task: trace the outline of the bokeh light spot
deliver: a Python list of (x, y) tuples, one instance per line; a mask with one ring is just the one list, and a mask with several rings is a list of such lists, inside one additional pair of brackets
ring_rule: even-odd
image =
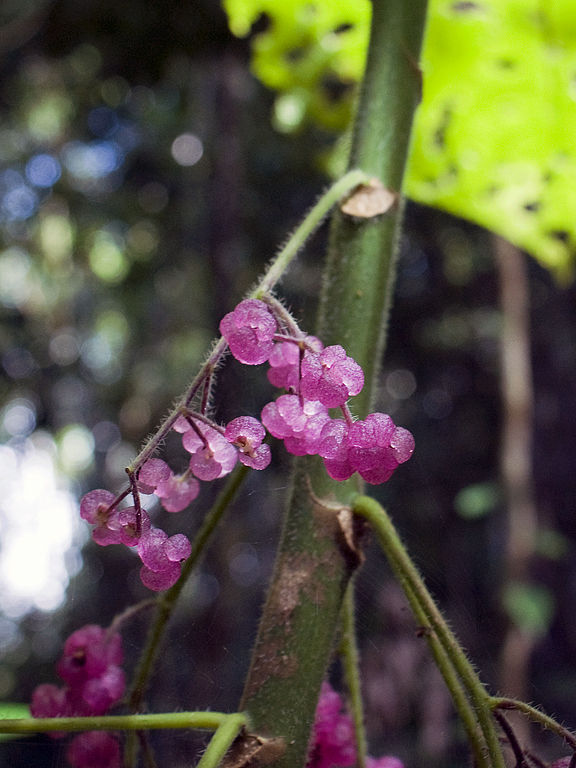
[(0, 420), (4, 431), (13, 437), (24, 437), (32, 433), (36, 425), (36, 410), (34, 405), (30, 400), (23, 398), (15, 398), (9, 402), (2, 410)]
[(56, 437), (58, 448), (59, 461), (63, 471), (68, 475), (73, 476), (85, 470), (91, 465), (94, 452), (94, 439), (91, 431), (81, 424), (70, 424), (63, 428)]
[(29, 182), (35, 186), (42, 188), (48, 188), (54, 185), (61, 177), (61, 166), (58, 160), (50, 154), (39, 154), (30, 158), (25, 169), (26, 176)]
[(201, 158), (203, 154), (203, 145), (200, 139), (193, 134), (185, 133), (178, 136), (173, 142), (171, 148), (172, 157), (179, 165), (187, 167), (195, 165)]

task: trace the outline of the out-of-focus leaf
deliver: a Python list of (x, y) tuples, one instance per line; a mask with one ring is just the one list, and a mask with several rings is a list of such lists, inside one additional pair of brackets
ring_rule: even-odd
[(503, 596), (503, 605), (511, 621), (522, 630), (534, 636), (541, 636), (547, 632), (555, 612), (554, 598), (546, 588), (536, 585), (530, 585), (512, 581), (505, 589)]
[[(30, 717), (29, 707), (25, 704), (8, 702), (0, 702), (0, 720), (5, 719), (27, 718)], [(0, 742), (16, 738), (22, 738), (22, 735), (14, 734), (0, 734)]]
[(457, 513), (467, 519), (477, 519), (485, 516), (493, 511), (500, 499), (500, 494), (497, 486), (493, 483), (480, 483), (464, 487), (457, 495), (454, 503)]
[[(576, 17), (572, 0), (478, 0), (431, 0), (429, 22), (423, 53), (424, 95), (418, 114), (405, 190), (413, 199), (454, 213), (495, 231), (526, 250), (563, 280), (573, 276), (576, 246)], [(269, 0), (224, 0), (233, 33), (246, 36), (254, 23), (264, 17), (268, 23), (267, 29), (253, 37), (253, 71), (266, 85), (281, 92), (283, 99), (275, 113), (275, 123), (283, 130), (294, 130), (308, 117), (327, 129), (342, 130), (353, 100), (346, 86), (360, 77), (364, 61), (370, 6), (366, 0), (289, 0), (282, 4)]]

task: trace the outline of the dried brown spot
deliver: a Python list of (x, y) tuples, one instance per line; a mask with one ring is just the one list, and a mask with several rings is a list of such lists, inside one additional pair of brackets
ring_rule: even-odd
[(377, 179), (372, 179), (368, 183), (360, 185), (354, 189), (351, 194), (340, 206), (343, 213), (353, 217), (365, 219), (374, 217), (386, 213), (392, 209), (398, 198), (397, 193), (384, 187), (382, 183)]
[(286, 746), (284, 740), (280, 738), (267, 738), (254, 734), (244, 733), (237, 738), (222, 763), (222, 768), (255, 768), (272, 764), (286, 752)]
[(354, 516), (350, 508), (346, 507), (337, 512), (337, 517), (346, 551), (344, 553), (347, 558), (351, 559), (355, 567), (361, 564), (364, 560), (364, 555), (359, 545), (358, 536), (358, 518)]

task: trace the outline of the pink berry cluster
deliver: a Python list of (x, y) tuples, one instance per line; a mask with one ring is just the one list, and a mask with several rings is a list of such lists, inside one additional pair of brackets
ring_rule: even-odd
[[(283, 440), (287, 450), (294, 455), (318, 455), (322, 457), (328, 474), (336, 480), (346, 480), (356, 472), (368, 483), (379, 484), (388, 480), (399, 465), (409, 459), (414, 449), (414, 438), (408, 430), (395, 426), (389, 415), (374, 412), (364, 420), (353, 420), (347, 405), (348, 399), (360, 393), (364, 384), (363, 370), (340, 345), (324, 347), (320, 339), (302, 334), (297, 327), (294, 335), (279, 333), (278, 323), (271, 308), (264, 302), (257, 299), (249, 299), (242, 302), (221, 320), (220, 329), (234, 357), (244, 364), (254, 365), (269, 361), (268, 378), (273, 385), (284, 388), (287, 392), (265, 406), (261, 413), (262, 423), (273, 436)], [(328, 411), (332, 408), (341, 408), (343, 419), (333, 419)]]
[[(87, 625), (72, 633), (65, 642), (63, 654), (57, 665), (58, 676), (66, 683), (62, 688), (52, 684), (42, 684), (33, 691), (30, 709), (32, 716), (39, 718), (54, 717), (94, 716), (103, 715), (124, 696), (125, 676), (120, 666), (123, 656), (121, 637), (118, 633), (112, 633), (97, 625)], [(103, 732), (87, 732), (74, 737), (68, 748), (67, 759), (74, 768), (100, 768), (104, 765), (114, 768), (120, 765), (120, 745), (114, 736)]]
[[(183, 406), (167, 426), (180, 435), (183, 447), (190, 455), (185, 473), (177, 474), (162, 459), (149, 458), (132, 475), (130, 488), (117, 496), (104, 489), (93, 490), (84, 496), (80, 505), (80, 515), (93, 526), (93, 539), (100, 545), (123, 544), (134, 550), (142, 561), (141, 580), (148, 589), (163, 591), (179, 579), (182, 563), (190, 556), (191, 544), (184, 534), (169, 536), (161, 529), (152, 525), (150, 518), (140, 504), (140, 494), (155, 494), (166, 511), (174, 514), (186, 508), (200, 493), (200, 481), (209, 482), (223, 477), (232, 471), (238, 462), (257, 470), (264, 470), (271, 461), (270, 446), (264, 442), (266, 431), (283, 441), (288, 451), (296, 455), (316, 454), (322, 457), (329, 476), (343, 481), (358, 472), (367, 482), (377, 484), (388, 480), (398, 465), (410, 457), (415, 446), (410, 431), (395, 426), (388, 414), (372, 413), (365, 420), (353, 420), (346, 401), (362, 391), (365, 377), (361, 368), (340, 345), (324, 347), (320, 340), (302, 333), (295, 322), (278, 302), (247, 299), (221, 320), (220, 330), (234, 357), (244, 364), (255, 365), (269, 361), (268, 380), (286, 392), (263, 407), (261, 421), (251, 416), (237, 416), (224, 427), (207, 418), (205, 398), (199, 412)], [(212, 372), (226, 347), (221, 344), (218, 354), (204, 370), (204, 392), (209, 392)], [(343, 419), (334, 419), (330, 414), (331, 408), (341, 408)], [(134, 506), (120, 506), (130, 493)]]
[[(181, 572), (181, 563), (190, 556), (191, 546), (186, 535), (178, 534), (170, 537), (161, 529), (152, 526), (149, 516), (144, 509), (137, 510), (135, 506), (121, 508), (117, 507), (118, 497), (104, 489), (96, 489), (83, 496), (80, 505), (80, 513), (83, 518), (95, 526), (92, 532), (93, 539), (102, 546), (121, 543), (135, 550), (142, 561), (140, 576), (144, 585), (155, 591), (167, 589), (177, 581)], [(158, 462), (167, 467), (161, 460), (153, 459), (151, 461), (155, 467)], [(145, 485), (141, 493), (152, 493)], [(179, 488), (171, 498), (181, 492)]]
[[(306, 768), (346, 768), (355, 765), (357, 757), (356, 741), (353, 721), (350, 715), (345, 710), (341, 696), (324, 681), (316, 711), (310, 751)], [(390, 755), (379, 758), (368, 757), (366, 762), (367, 768), (403, 768), (403, 763), (397, 758)]]

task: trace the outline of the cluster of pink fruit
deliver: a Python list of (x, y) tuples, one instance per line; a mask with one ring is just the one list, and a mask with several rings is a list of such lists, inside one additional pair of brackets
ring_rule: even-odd
[[(133, 488), (134, 506), (120, 508), (118, 503), (128, 495), (128, 490), (117, 497), (102, 488), (86, 494), (81, 501), (80, 515), (94, 526), (93, 537), (100, 546), (121, 543), (136, 550), (142, 561), (141, 578), (145, 586), (156, 591), (167, 589), (178, 580), (182, 563), (191, 553), (190, 541), (182, 534), (169, 537), (164, 531), (153, 526), (146, 512), (140, 506), (138, 494), (155, 494), (167, 512), (180, 512), (199, 494), (199, 480), (208, 481), (220, 478), (232, 471), (238, 461), (254, 469), (265, 469), (270, 462), (270, 448), (264, 441), (266, 430), (273, 436), (283, 440), (287, 450), (294, 455), (320, 455), (329, 475), (338, 480), (346, 480), (356, 472), (368, 483), (379, 484), (389, 479), (396, 468), (410, 457), (415, 446), (410, 431), (395, 426), (389, 415), (374, 412), (364, 420), (354, 420), (347, 405), (349, 398), (359, 394), (365, 384), (362, 368), (338, 345), (325, 347), (317, 338), (303, 334), (293, 319), (278, 304), (248, 298), (222, 319), (219, 329), (233, 356), (243, 364), (256, 365), (269, 361), (268, 378), (272, 384), (285, 390), (276, 400), (264, 406), (260, 421), (250, 416), (237, 417), (223, 428), (204, 414), (185, 408), (170, 427), (182, 435), (183, 448), (191, 454), (187, 471), (177, 476), (162, 459), (150, 458), (140, 468)], [(343, 418), (332, 418), (329, 411), (339, 407)]]
[[(120, 666), (123, 656), (121, 636), (97, 625), (87, 625), (76, 631), (66, 639), (63, 655), (57, 666), (58, 675), (65, 683), (64, 687), (44, 683), (34, 690), (30, 707), (32, 716), (40, 718), (55, 717), (97, 716), (104, 714), (123, 697), (125, 686), (125, 675)], [(68, 762), (75, 768), (92, 768), (96, 765), (109, 767), (120, 766), (120, 745), (115, 737), (105, 732), (92, 731), (77, 735), (71, 740), (67, 752)], [(65, 734), (54, 733), (55, 738)]]
[[(357, 751), (354, 724), (352, 718), (345, 710), (341, 696), (325, 681), (322, 688), (316, 711), (313, 732), (313, 738), (307, 768), (347, 768), (356, 764), (357, 758)], [(374, 758), (369, 756), (366, 761), (366, 768), (404, 768), (401, 760), (393, 756), (386, 756), (379, 758)]]

